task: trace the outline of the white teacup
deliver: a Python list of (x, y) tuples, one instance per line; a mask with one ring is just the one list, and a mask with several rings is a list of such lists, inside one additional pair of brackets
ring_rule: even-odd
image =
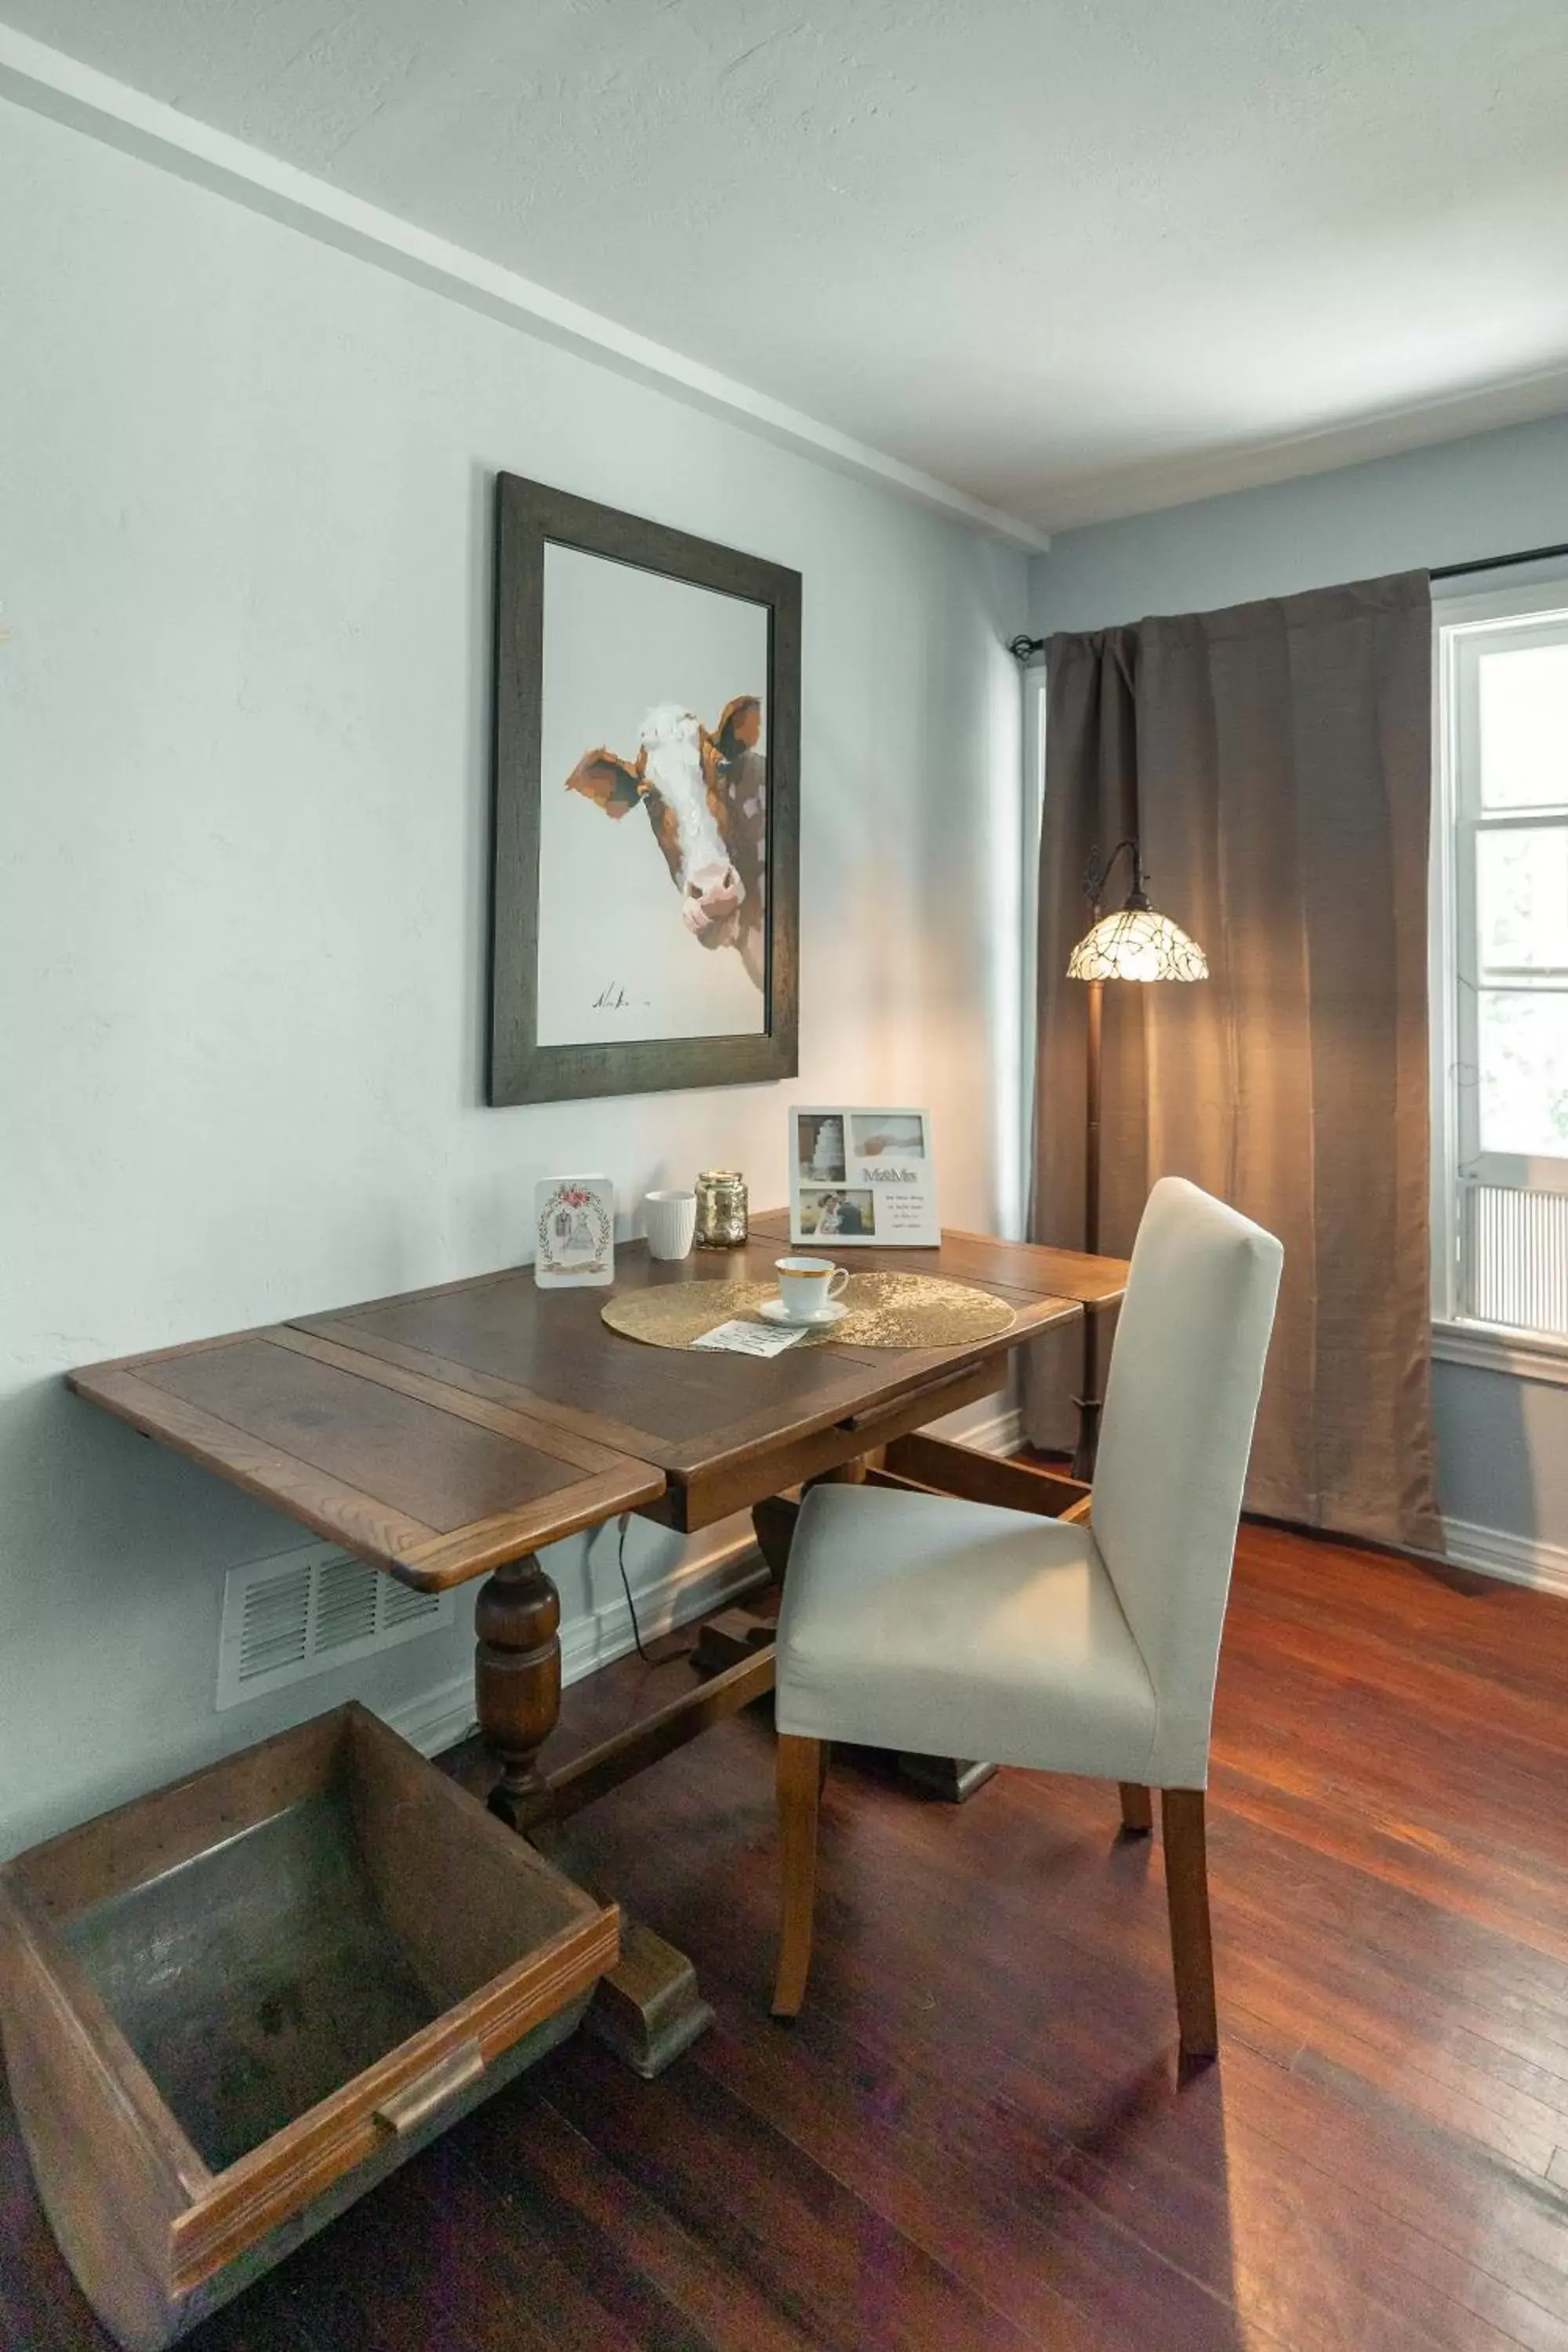
[(684, 1258), (690, 1253), (694, 1241), (697, 1208), (695, 1192), (687, 1190), (670, 1189), (652, 1191), (644, 1196), (644, 1221), (650, 1256), (671, 1261)]
[(848, 1282), (848, 1269), (836, 1266), (831, 1260), (813, 1256), (793, 1255), (774, 1262), (780, 1299), (784, 1316), (792, 1322), (806, 1322), (820, 1319), (829, 1303)]

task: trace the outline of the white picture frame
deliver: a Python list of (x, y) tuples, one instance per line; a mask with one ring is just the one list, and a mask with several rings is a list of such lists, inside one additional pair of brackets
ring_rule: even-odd
[(857, 1247), (912, 1248), (939, 1246), (942, 1238), (931, 1118), (924, 1108), (837, 1105), (792, 1107), (789, 1117), (791, 1243), (832, 1251)]
[(540, 1287), (609, 1286), (614, 1281), (616, 1196), (613, 1181), (601, 1174), (540, 1179), (535, 1187), (534, 1232), (536, 1284)]

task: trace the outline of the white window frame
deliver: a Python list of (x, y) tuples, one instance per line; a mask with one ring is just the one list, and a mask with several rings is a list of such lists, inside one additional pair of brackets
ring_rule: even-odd
[(1560, 819), (1561, 808), (1529, 808), (1482, 816), (1479, 803), (1479, 756), (1470, 733), (1476, 705), (1475, 666), (1503, 624), (1513, 645), (1530, 643), (1529, 623), (1557, 624), (1553, 642), (1568, 616), (1568, 578), (1434, 599), (1434, 802), (1430, 868), (1429, 1017), (1431, 1045), (1433, 1315), (1436, 1353), (1442, 1359), (1568, 1385), (1568, 1339), (1460, 1318), (1460, 1179), (1473, 1177), (1505, 1185), (1568, 1192), (1568, 1160), (1480, 1152), (1479, 1124), (1475, 889), (1477, 838), (1480, 832)]

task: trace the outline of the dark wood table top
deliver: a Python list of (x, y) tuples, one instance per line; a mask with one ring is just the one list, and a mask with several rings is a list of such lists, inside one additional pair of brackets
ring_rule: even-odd
[[(539, 1290), (531, 1267), (510, 1269), (263, 1328), (85, 1368), (68, 1376), (75, 1391), (418, 1589), (444, 1589), (628, 1508), (686, 1528), (701, 1527), (1001, 1386), (1008, 1350), (1031, 1336), (1121, 1295), (1124, 1264), (952, 1232), (937, 1250), (841, 1252), (843, 1261), (868, 1271), (907, 1268), (975, 1283), (1015, 1307), (1015, 1324), (997, 1338), (954, 1347), (890, 1350), (833, 1344), (765, 1360), (652, 1349), (610, 1330), (600, 1319), (605, 1290)], [(776, 1212), (756, 1218), (746, 1249), (660, 1264), (638, 1242), (617, 1250), (617, 1287), (769, 1276), (789, 1219)]]

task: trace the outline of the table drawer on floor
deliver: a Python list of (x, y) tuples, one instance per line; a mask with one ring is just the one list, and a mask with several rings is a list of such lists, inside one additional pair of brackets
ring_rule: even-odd
[(618, 1921), (366, 1711), (351, 1705), (19, 1856), (0, 1874), (0, 2021), (11, 2091), (46, 2212), (79, 2284), (109, 2331), (133, 2352), (160, 2352), (570, 2031), (618, 1953)]

